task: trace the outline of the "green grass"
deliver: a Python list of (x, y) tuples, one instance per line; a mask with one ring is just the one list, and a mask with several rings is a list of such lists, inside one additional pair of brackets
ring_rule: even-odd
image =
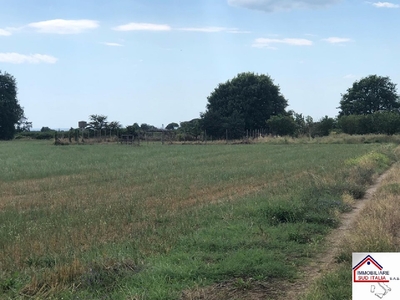
[[(311, 287), (301, 299), (305, 300), (328, 299), (351, 299), (352, 287), (351, 277), (352, 279), (352, 252), (399, 252), (400, 246), (398, 235), (398, 225), (400, 221), (400, 209), (398, 204), (400, 199), (400, 179), (398, 175), (400, 171), (400, 164), (397, 162), (391, 169), (386, 176), (380, 183), (380, 186), (369, 201), (366, 204), (353, 224), (351, 229), (342, 240), (339, 253), (337, 252), (336, 263), (331, 264), (328, 272), (326, 273), (315, 283)], [(355, 160), (362, 165), (366, 165), (373, 161), (378, 167), (385, 159), (379, 155), (369, 153)], [(353, 158), (350, 162), (354, 162)]]
[[(297, 276), (298, 267), (307, 263), (321, 247), (324, 234), (338, 225), (338, 214), (349, 209), (340, 199), (343, 193), (350, 193), (356, 198), (361, 196), (375, 169), (382, 171), (390, 163), (392, 147), (372, 144), (331, 145), (321, 144), (270, 145), (264, 144), (240, 145), (143, 145), (139, 147), (116, 145), (84, 145), (54, 146), (49, 142), (16, 141), (0, 143), (0, 290), (11, 299), (26, 295), (43, 298), (50, 297), (97, 299), (101, 296), (113, 299), (177, 299), (182, 291), (229, 279), (292, 280)], [(372, 155), (381, 165), (357, 164), (359, 157), (369, 153), (380, 153)]]
[(352, 289), (351, 285), (352, 277), (351, 271), (352, 267), (350, 262), (344, 263), (338, 266), (334, 272), (331, 272), (325, 275), (317, 281), (317, 284), (311, 289), (307, 295), (303, 296), (302, 300), (318, 300), (322, 299), (331, 300), (348, 300), (352, 298)]

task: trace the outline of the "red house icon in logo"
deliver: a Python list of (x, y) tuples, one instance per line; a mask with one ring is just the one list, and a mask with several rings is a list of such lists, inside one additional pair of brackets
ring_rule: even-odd
[(383, 268), (372, 256), (368, 255), (356, 265), (353, 268), (353, 282), (389, 282), (385, 275), (386, 272), (380, 272)]

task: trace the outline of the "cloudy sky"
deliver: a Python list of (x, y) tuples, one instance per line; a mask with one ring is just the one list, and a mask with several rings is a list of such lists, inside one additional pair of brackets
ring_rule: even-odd
[(137, 123), (147, 123), (158, 127), (199, 117), (199, 113), (205, 111), (208, 96), (218, 84), (227, 81), (242, 72), (268, 73), (281, 88), (281, 92), (288, 100), (290, 109), (311, 116), (316, 120), (326, 115), (333, 117), (337, 115), (340, 97), (353, 82), (371, 74), (390, 77), (394, 83), (400, 84), (400, 38), (398, 32), (400, 25), (400, 0), (384, 2), (349, 0), (132, 0), (18, 0), (0, 1), (0, 71), (11, 73), (18, 82), (19, 100), (34, 128), (48, 127), (61, 128), (77, 127), (77, 121), (87, 120), (90, 114), (108, 115), (109, 121), (119, 121), (125, 126)]

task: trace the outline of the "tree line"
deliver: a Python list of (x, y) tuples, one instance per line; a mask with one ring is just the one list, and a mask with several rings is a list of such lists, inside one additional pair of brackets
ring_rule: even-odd
[[(218, 139), (237, 139), (252, 136), (256, 133), (260, 134), (285, 135), (296, 137), (301, 136), (307, 136), (311, 137), (329, 135), (332, 130), (340, 131), (350, 134), (359, 134), (376, 133), (391, 134), (400, 133), (400, 99), (396, 89), (396, 84), (392, 83), (389, 77), (371, 75), (354, 82), (341, 97), (339, 104), (339, 115), (334, 118), (326, 116), (317, 121), (308, 116), (287, 109), (288, 105), (287, 99), (281, 94), (279, 85), (275, 84), (272, 78), (268, 75), (247, 72), (239, 74), (232, 79), (218, 85), (211, 93), (207, 100), (206, 111), (200, 114), (200, 118), (178, 123), (173, 122), (161, 129), (174, 133), (175, 138), (179, 140)], [(31, 124), (24, 115), (24, 110), (19, 104), (17, 97), (17, 86), (15, 78), (11, 75), (0, 71), (0, 139), (12, 139), (17, 132), (30, 130)], [(107, 116), (92, 114), (84, 129), (95, 135), (109, 135), (131, 134), (138, 137), (143, 132), (161, 131), (154, 126), (144, 123), (140, 125), (136, 123), (124, 127), (117, 121), (108, 122)], [(44, 126), (40, 131), (50, 133), (51, 129)], [(76, 131), (75, 135), (80, 133), (71, 127), (70, 132)]]

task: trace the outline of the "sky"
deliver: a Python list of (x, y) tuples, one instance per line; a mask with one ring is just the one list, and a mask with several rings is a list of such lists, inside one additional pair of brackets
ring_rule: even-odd
[(207, 98), (217, 86), (243, 72), (268, 74), (280, 88), (282, 94), (289, 102), (288, 108), (305, 116), (310, 115), (316, 121), (325, 116), (336, 117), (341, 96), (357, 80), (370, 75), (389, 76), (393, 83), (400, 84), (400, 0), (384, 2), (349, 0), (106, 0), (0, 0), (0, 70), (14, 76), (17, 82), (19, 101), (34, 128), (49, 127), (54, 129), (78, 127), (78, 121), (88, 121), (91, 114), (106, 115), (109, 121), (119, 121), (123, 126), (146, 123), (160, 128), (172, 122), (178, 123), (196, 118), (206, 111)]

